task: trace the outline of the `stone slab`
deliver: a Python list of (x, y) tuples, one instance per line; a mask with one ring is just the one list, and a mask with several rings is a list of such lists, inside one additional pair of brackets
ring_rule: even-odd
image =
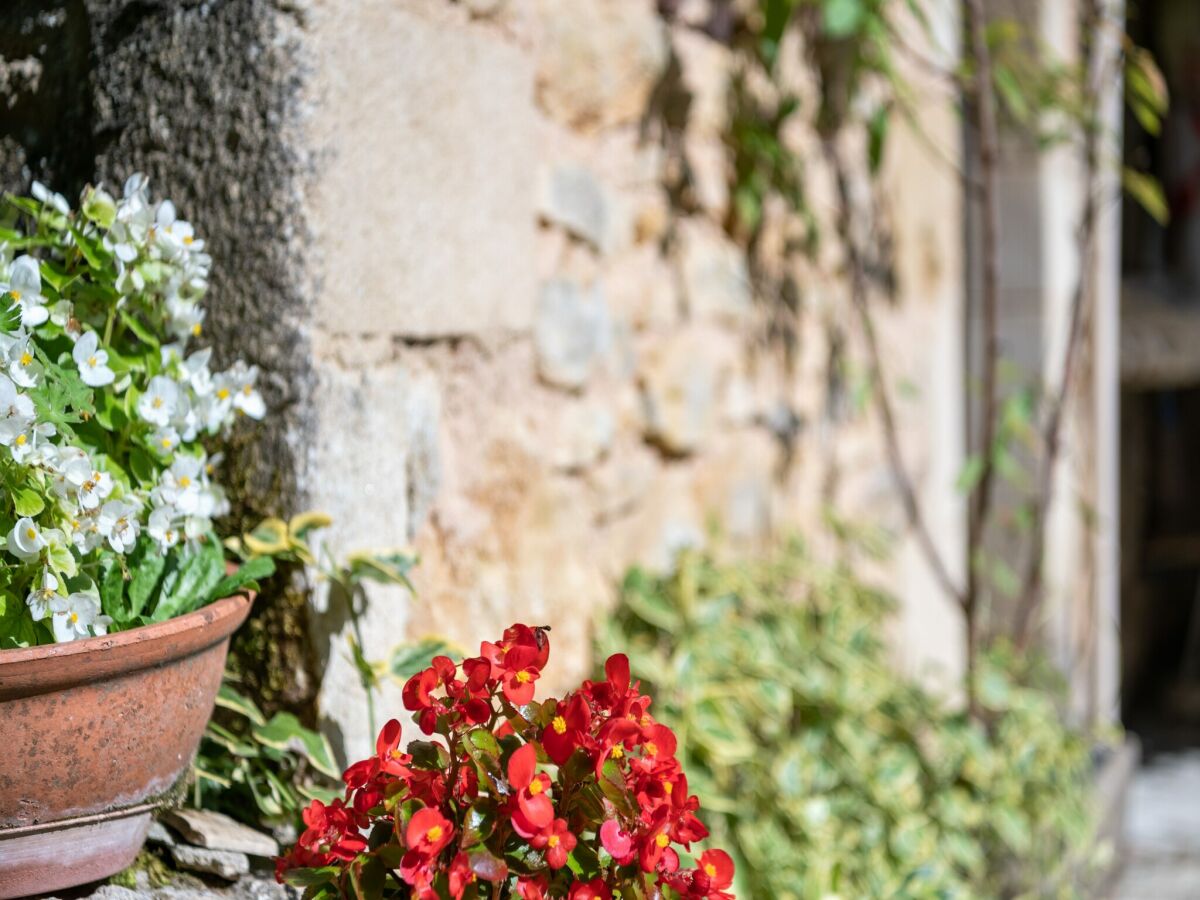
[(159, 815), (160, 819), (180, 833), (188, 842), (210, 849), (234, 851), (262, 857), (271, 857), (279, 854), (278, 844), (272, 837), (240, 823), (228, 816), (216, 811), (185, 808), (163, 810)]

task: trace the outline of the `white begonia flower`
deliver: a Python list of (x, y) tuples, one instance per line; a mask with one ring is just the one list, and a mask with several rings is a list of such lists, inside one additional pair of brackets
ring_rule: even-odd
[(0, 445), (12, 446), (22, 434), (27, 433), (34, 421), (34, 404), (29, 397), (18, 392), (15, 385), (6, 375), (0, 374)]
[(81, 592), (75, 592), (66, 597), (56, 597), (51, 601), (52, 619), (52, 628), (56, 642), (65, 642), (92, 635), (106, 634), (108, 625), (112, 622), (111, 618), (100, 613), (100, 605), (93, 595)]
[(217, 395), (219, 399), (231, 398), (234, 409), (254, 419), (264, 418), (266, 411), (265, 404), (255, 385), (258, 377), (258, 366), (249, 366), (239, 360), (228, 370), (217, 378)]
[[(68, 300), (59, 300), (50, 307), (50, 322), (66, 330), (70, 327), (74, 314), (74, 304)], [(75, 325), (75, 332), (79, 331), (77, 322)]]
[(21, 330), (10, 336), (5, 336), (3, 352), (8, 375), (17, 386), (31, 388), (37, 385), (42, 373), (41, 363), (36, 359), (34, 348), (28, 334)]
[(176, 458), (170, 467), (162, 473), (159, 485), (154, 489), (162, 505), (172, 506), (184, 515), (193, 515), (199, 510), (203, 497), (202, 493), (204, 486), (204, 461), (198, 457), (182, 456)]
[(212, 393), (215, 388), (213, 376), (210, 366), (212, 352), (212, 348), (204, 348), (189, 355), (182, 365), (182, 380), (195, 395), (202, 397)]
[(96, 524), (100, 532), (107, 540), (111, 548), (118, 553), (127, 553), (132, 549), (137, 540), (139, 525), (137, 518), (138, 508), (135, 504), (122, 500), (110, 500), (102, 506), (96, 520)]
[(25, 255), (14, 260), (10, 265), (7, 284), (0, 284), (0, 288), (12, 297), (15, 305), (21, 309), (21, 324), (26, 327), (33, 327), (43, 323), (49, 318), (49, 313), (44, 304), (46, 299), (41, 295), (41, 280), (39, 262), (33, 256)]
[(84, 383), (92, 387), (99, 387), (112, 383), (115, 377), (114, 371), (107, 366), (108, 356), (106, 351), (99, 347), (99, 340), (95, 331), (88, 331), (76, 341), (72, 354)]
[(28, 562), (38, 557), (41, 552), (47, 545), (47, 540), (35, 522), (30, 517), (21, 517), (14, 525), (7, 538), (7, 548), (9, 553), (21, 560)]
[(189, 338), (197, 337), (202, 333), (205, 311), (198, 303), (175, 296), (167, 298), (166, 307), (169, 316), (168, 329), (172, 336), (182, 342), (186, 342)]
[(174, 509), (165, 505), (154, 510), (149, 517), (147, 524), (147, 532), (163, 551), (175, 545), (179, 542), (181, 536), (179, 528), (175, 521)]
[(172, 427), (167, 427), (158, 429), (152, 434), (150, 441), (153, 449), (161, 455), (168, 456), (172, 454), (177, 448), (180, 443), (180, 437), (177, 431)]
[(101, 546), (104, 542), (104, 537), (101, 533), (98, 524), (99, 508), (84, 513), (70, 521), (71, 530), (70, 539), (81, 555), (86, 555)]
[(42, 203), (51, 206), (61, 214), (66, 215), (70, 213), (70, 207), (68, 202), (64, 196), (58, 193), (52, 191), (42, 183), (35, 180), (31, 186), (31, 192), (34, 197)]
[(51, 602), (57, 595), (58, 582), (56, 576), (47, 568), (43, 573), (40, 586), (32, 589), (26, 600), (34, 621), (40, 621), (51, 614)]
[(179, 386), (171, 378), (161, 375), (156, 375), (151, 380), (146, 391), (137, 401), (137, 411), (144, 420), (160, 427), (167, 426), (175, 414), (180, 397)]
[(112, 477), (107, 473), (93, 469), (88, 478), (78, 487), (78, 499), (80, 507), (85, 510), (95, 509), (111, 494), (113, 487)]
[(63, 448), (58, 454), (58, 458), (50, 463), (54, 475), (52, 486), (59, 497), (73, 497), (78, 490), (94, 471), (94, 467), (85, 452), (78, 448)]
[(159, 205), (156, 213), (154, 235), (155, 245), (163, 257), (171, 261), (179, 261), (191, 251), (199, 252), (203, 247), (203, 242), (195, 239), (193, 226), (188, 222), (178, 218), (173, 202), (164, 199)]
[(36, 458), (49, 439), (56, 434), (56, 427), (51, 423), (35, 422), (31, 420), (27, 428), (15, 434), (9, 445), (12, 456), (18, 462), (27, 463)]

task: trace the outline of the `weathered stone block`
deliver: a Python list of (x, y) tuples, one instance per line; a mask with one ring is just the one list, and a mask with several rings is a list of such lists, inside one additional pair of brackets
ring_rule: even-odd
[(688, 219), (679, 223), (679, 260), (685, 300), (690, 313), (697, 317), (709, 317), (732, 324), (743, 323), (751, 310), (752, 300), (749, 275), (744, 254), (714, 224), (698, 219)]
[[(330, 514), (335, 522), (324, 539), (335, 557), (357, 550), (397, 548), (410, 544), (441, 483), (441, 459), (438, 432), (441, 413), (440, 394), (432, 377), (395, 362), (365, 371), (348, 371), (330, 364), (320, 367), (307, 492), (309, 504)], [(311, 620), (313, 642), (323, 674), (318, 703), (323, 725), (335, 744), (352, 757), (367, 752), (374, 739), (365, 716), (366, 698), (347, 645), (353, 632), (345, 598), (319, 584)], [(372, 584), (362, 619), (362, 650), (369, 660), (383, 660), (404, 640), (411, 598), (404, 588)], [(382, 709), (401, 709), (399, 685), (387, 684), (380, 697)]]
[(598, 251), (607, 252), (613, 243), (613, 201), (607, 189), (588, 168), (573, 163), (544, 167), (539, 178), (538, 209), (541, 216), (547, 221), (563, 228), (571, 235), (587, 242)]
[(577, 128), (589, 129), (635, 121), (642, 116), (652, 89), (665, 68), (668, 57), (666, 29), (649, 0), (590, 0), (584, 4), (573, 0), (541, 0), (544, 35), (539, 43), (537, 95), (542, 107), (555, 118)]
[(378, 332), (421, 337), (478, 333), (496, 329), (528, 329), (536, 299), (534, 206), (537, 152), (534, 141), (533, 66), (529, 59), (486, 25), (450, 22), (411, 12), (398, 3), (369, 0), (349, 8), (326, 3), (311, 16), (307, 93), (312, 101), (306, 124), (315, 173), (308, 191), (307, 215), (316, 255), (317, 327), (334, 332)]
[(640, 369), (646, 436), (670, 454), (688, 454), (699, 450), (716, 427), (719, 416), (718, 402), (721, 390), (729, 379), (732, 367), (729, 357), (730, 348), (720, 335), (707, 330), (692, 329), (657, 345), (644, 355)]
[(548, 382), (557, 386), (573, 389), (581, 388), (587, 381), (598, 361), (612, 344), (611, 319), (598, 283), (586, 291), (574, 282), (557, 278), (544, 286), (539, 304), (534, 337), (540, 375)]

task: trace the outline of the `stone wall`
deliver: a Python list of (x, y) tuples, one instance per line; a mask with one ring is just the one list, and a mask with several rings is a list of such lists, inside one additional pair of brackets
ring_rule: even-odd
[[(89, 59), (80, 72), (45, 82), (46, 140), (25, 127), (0, 131), (2, 170), (13, 184), (44, 175), (67, 189), (141, 168), (202, 228), (215, 255), (213, 339), (268, 369), (272, 425), (234, 453), (235, 485), (247, 515), (315, 506), (337, 518), (329, 540), (337, 551), (411, 543), (421, 554), (414, 599), (399, 589), (373, 589), (363, 625), (367, 656), (382, 659), (398, 641), (436, 632), (469, 647), (517, 619), (552, 626), (556, 652), (548, 677), (560, 686), (587, 673), (589, 622), (612, 603), (615, 584), (631, 563), (665, 569), (679, 549), (709, 542), (749, 546), (799, 526), (814, 535), (825, 507), (901, 534), (904, 526), (872, 417), (856, 403), (856, 343), (836, 241), (827, 237), (815, 259), (781, 253), (795, 218), (778, 209), (752, 252), (729, 236), (728, 86), (737, 61), (720, 34), (729, 3), (634, 0), (211, 0), (201, 1), (62, 0), (49, 24), (19, 3), (0, 18), (50, 36), (25, 48), (0, 47), (8, 64), (72, 38)], [(931, 96), (921, 137), (897, 128), (886, 165), (900, 303), (881, 315), (890, 378), (900, 385), (905, 445), (938, 535), (952, 548), (960, 513), (951, 485), (961, 459), (961, 200), (954, 172), (930, 159), (927, 141), (957, 159), (958, 129), (949, 98)], [(318, 710), (330, 733), (356, 752), (371, 740), (348, 647), (346, 613), (317, 594), (310, 621)], [(910, 598), (898, 626), (908, 661), (956, 665), (957, 623), (904, 538), (884, 574)], [(833, 190), (814, 135), (801, 128), (788, 137), (805, 156), (814, 215), (830, 229)], [(773, 334), (779, 303), (753, 274), (766, 271), (799, 286), (787, 348)], [(67, 159), (53, 130), (75, 121), (83, 148)], [(388, 688), (383, 708), (399, 708), (399, 687)]]

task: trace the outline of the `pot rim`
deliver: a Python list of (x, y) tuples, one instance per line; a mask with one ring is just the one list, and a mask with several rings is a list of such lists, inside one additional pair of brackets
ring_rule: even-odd
[(101, 636), (26, 648), (0, 650), (0, 701), (46, 693), (158, 666), (195, 654), (227, 639), (247, 617), (256, 592), (247, 591), (217, 600), (199, 609), (165, 621)]

